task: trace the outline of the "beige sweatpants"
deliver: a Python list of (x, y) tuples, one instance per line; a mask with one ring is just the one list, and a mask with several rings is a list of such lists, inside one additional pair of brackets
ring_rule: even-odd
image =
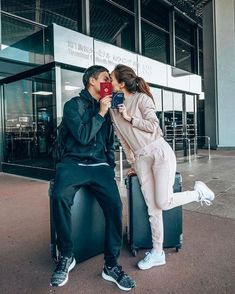
[(136, 160), (135, 167), (141, 186), (142, 191), (147, 205), (152, 235), (153, 249), (160, 253), (163, 248), (163, 234), (164, 236), (163, 225), (162, 210), (168, 210), (178, 206), (198, 200), (198, 193), (195, 191), (188, 191), (176, 193), (173, 193), (173, 188), (176, 170), (176, 160), (174, 152), (170, 146), (163, 138), (159, 138), (159, 139), (135, 153)]

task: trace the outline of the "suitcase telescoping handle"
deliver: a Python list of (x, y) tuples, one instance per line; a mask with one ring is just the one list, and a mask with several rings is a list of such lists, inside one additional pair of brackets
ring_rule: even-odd
[(131, 173), (131, 174), (126, 176), (124, 180), (125, 181), (125, 185), (127, 189), (129, 188), (130, 178), (133, 177), (137, 176), (137, 174), (135, 173)]

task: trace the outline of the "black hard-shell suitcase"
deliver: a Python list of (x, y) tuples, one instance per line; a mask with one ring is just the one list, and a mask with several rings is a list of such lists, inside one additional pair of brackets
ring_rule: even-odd
[[(74, 202), (71, 209), (72, 231), (72, 237), (74, 245), (74, 253), (76, 261), (79, 262), (83, 261), (89, 258), (104, 252), (105, 221), (103, 212), (95, 197), (90, 193), (89, 188), (85, 187), (81, 187), (74, 197)], [(52, 214), (52, 202), (50, 197), (50, 218), (51, 240), (51, 252), (52, 258), (56, 261), (58, 261), (59, 254), (56, 243), (56, 232)], [(51, 196), (51, 193), (54, 182), (51, 180), (49, 190), (49, 196)]]
[[(138, 249), (145, 248), (152, 248), (151, 232), (148, 213), (146, 204), (141, 190), (139, 181), (136, 175), (131, 175), (126, 178), (126, 183), (128, 199), (128, 216), (127, 237), (130, 248), (133, 255), (136, 256)], [(163, 248), (174, 248), (175, 246), (177, 252), (182, 246), (183, 237), (182, 228), (182, 206), (180, 206), (163, 212), (164, 234), (164, 241)], [(182, 189), (182, 179), (181, 175), (177, 171), (174, 186), (174, 192), (180, 192)]]

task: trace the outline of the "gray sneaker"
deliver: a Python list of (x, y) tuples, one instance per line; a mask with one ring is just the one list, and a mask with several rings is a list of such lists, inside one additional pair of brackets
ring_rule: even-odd
[(121, 290), (128, 291), (135, 287), (136, 285), (135, 281), (125, 273), (120, 265), (110, 268), (106, 266), (105, 265), (102, 274), (103, 279), (110, 281), (116, 284)]
[(50, 285), (54, 287), (61, 286), (65, 285), (67, 283), (68, 279), (68, 275), (71, 270), (75, 267), (76, 263), (76, 261), (74, 257), (65, 257), (61, 256), (55, 270), (52, 275)]

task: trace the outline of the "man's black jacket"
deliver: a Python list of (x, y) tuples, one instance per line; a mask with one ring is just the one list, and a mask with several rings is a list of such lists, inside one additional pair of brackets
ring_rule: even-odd
[[(82, 90), (79, 96), (73, 98), (66, 102), (64, 106), (63, 121), (68, 130), (67, 138), (65, 144), (66, 145), (64, 158), (73, 160), (77, 162), (87, 164), (107, 162), (111, 167), (115, 167), (114, 152), (114, 133), (110, 116), (108, 113), (103, 117), (98, 114), (100, 108), (98, 103), (87, 90)], [(83, 111), (78, 111), (78, 107), (84, 107)], [(78, 104), (77, 99), (81, 99)]]

